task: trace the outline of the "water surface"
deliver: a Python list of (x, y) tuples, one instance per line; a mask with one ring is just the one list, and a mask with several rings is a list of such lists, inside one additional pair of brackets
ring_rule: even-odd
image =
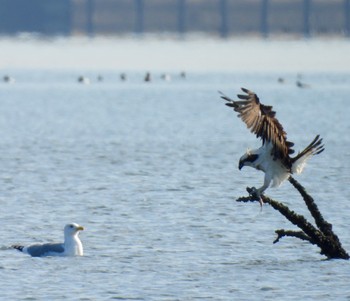
[[(142, 82), (143, 72), (130, 72), (128, 82), (119, 82), (119, 72), (100, 70), (85, 73), (93, 80), (91, 85), (79, 85), (76, 80), (80, 71), (61, 71), (19, 70), (12, 72), (17, 81), (14, 85), (0, 84), (0, 130), (1, 234), (0, 271), (2, 282), (0, 298), (10, 300), (176, 300), (350, 300), (349, 278), (350, 270), (348, 261), (324, 260), (316, 247), (295, 239), (285, 239), (273, 246), (276, 228), (294, 229), (285, 219), (267, 205), (260, 210), (259, 205), (235, 203), (235, 198), (246, 194), (245, 186), (262, 185), (263, 175), (249, 168), (238, 171), (238, 159), (248, 147), (258, 147), (259, 143), (218, 96), (218, 89), (233, 97), (242, 86), (255, 90), (266, 104), (272, 104), (296, 150), (303, 149), (318, 133), (325, 139), (326, 151), (310, 161), (304, 173), (297, 178), (314, 197), (326, 219), (332, 223), (345, 248), (350, 251), (349, 217), (350, 213), (349, 197), (350, 193), (349, 111), (350, 73), (303, 73), (303, 80), (312, 86), (308, 89), (300, 89), (295, 86), (296, 74), (292, 72), (279, 73), (273, 72), (260, 73), (246, 72), (218, 73), (212, 72), (188, 73), (186, 81), (173, 72), (171, 82), (161, 81), (159, 72), (153, 74), (153, 83)], [(61, 241), (63, 225), (70, 222), (82, 224), (87, 229), (81, 235), (86, 255), (81, 258), (34, 258), (6, 248), (12, 244), (54, 241)], [(283, 201), (293, 209), (309, 217), (300, 197), (287, 181), (280, 189), (267, 191), (272, 198)], [(281, 75), (287, 80), (283, 86), (276, 81)], [(97, 74), (103, 74), (104, 82), (96, 82)]]

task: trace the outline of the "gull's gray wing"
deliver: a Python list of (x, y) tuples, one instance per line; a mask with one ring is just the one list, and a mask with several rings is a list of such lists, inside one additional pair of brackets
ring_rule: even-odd
[(37, 257), (50, 255), (50, 253), (63, 253), (64, 251), (64, 249), (63, 244), (59, 243), (47, 243), (45, 244), (37, 244), (29, 246), (26, 251), (28, 252), (28, 254), (34, 257)]

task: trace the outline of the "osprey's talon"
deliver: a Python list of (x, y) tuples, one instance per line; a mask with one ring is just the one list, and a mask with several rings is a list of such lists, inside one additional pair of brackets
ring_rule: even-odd
[(259, 189), (257, 189), (254, 187), (248, 187), (246, 188), (248, 193), (254, 198), (259, 201), (260, 207), (261, 205), (261, 208), (264, 203), (261, 196), (262, 196), (262, 194)]
[(259, 190), (254, 187), (247, 187), (246, 189), (249, 194), (254, 197), (259, 198), (260, 196), (260, 194)]

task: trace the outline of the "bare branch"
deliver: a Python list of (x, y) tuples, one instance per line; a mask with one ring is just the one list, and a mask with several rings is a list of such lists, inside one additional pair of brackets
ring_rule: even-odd
[(315, 202), (312, 197), (308, 194), (303, 186), (292, 177), (290, 175), (289, 180), (289, 182), (296, 188), (303, 198), (310, 212), (314, 219), (317, 226), (320, 230), (322, 232), (327, 235), (328, 234), (332, 233), (332, 225), (325, 220), (319, 210)]
[(302, 240), (307, 241), (313, 244), (316, 244), (313, 240), (302, 231), (298, 231), (279, 229), (281, 230), (276, 230), (275, 232), (277, 235), (277, 237), (273, 243), (275, 243), (279, 242), (279, 240), (285, 236), (298, 238)]
[(284, 216), (293, 224), (302, 230), (300, 231), (275, 230), (278, 235), (274, 243), (277, 243), (283, 236), (295, 237), (310, 242), (311, 244), (315, 244), (321, 249), (320, 253), (324, 255), (328, 258), (348, 259), (350, 258), (346, 251), (343, 249), (338, 237), (332, 230), (332, 225), (324, 219), (312, 197), (308, 194), (303, 186), (297, 182), (294, 178), (290, 177), (289, 181), (296, 188), (303, 198), (312, 216), (315, 220), (316, 226), (307, 221), (305, 217), (289, 209), (287, 206), (264, 195), (259, 196), (255, 194), (253, 189), (247, 188), (249, 196), (237, 198), (237, 202), (253, 202), (257, 201), (261, 203), (267, 203)]

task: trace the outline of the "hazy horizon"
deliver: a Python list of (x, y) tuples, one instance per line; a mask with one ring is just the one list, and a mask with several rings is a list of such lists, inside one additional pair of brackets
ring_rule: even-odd
[(0, 38), (0, 45), (2, 52), (0, 63), (0, 69), (90, 69), (127, 70), (174, 71), (182, 70), (189, 71), (295, 71), (323, 71), (327, 72), (338, 71), (345, 72), (350, 70), (350, 41), (343, 38), (317, 38), (309, 39), (287, 38), (265, 39), (257, 37), (221, 39), (203, 36), (194, 36), (184, 39), (173, 37), (151, 35), (143, 37), (132, 36), (88, 38), (84, 37), (43, 39), (30, 37), (14, 38)]

